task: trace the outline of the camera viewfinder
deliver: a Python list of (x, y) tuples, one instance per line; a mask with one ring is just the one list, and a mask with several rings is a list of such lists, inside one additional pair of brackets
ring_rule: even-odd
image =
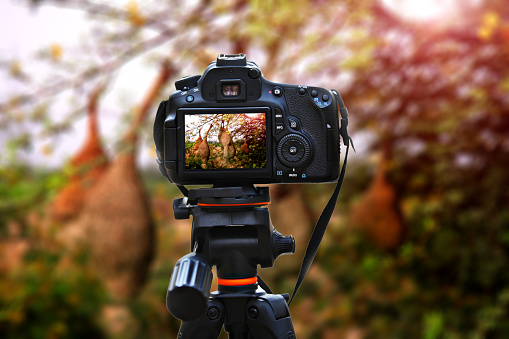
[(237, 83), (223, 83), (222, 86), (222, 93), (223, 97), (238, 97), (240, 94), (240, 85)]

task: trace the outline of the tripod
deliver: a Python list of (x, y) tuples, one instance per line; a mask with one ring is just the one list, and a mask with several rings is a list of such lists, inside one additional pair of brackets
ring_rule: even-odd
[[(256, 187), (252, 185), (239, 187), (219, 187), (195, 189), (189, 190), (188, 197), (173, 200), (174, 215), (176, 219), (188, 219), (192, 214), (193, 218), (191, 238), (192, 252), (179, 260), (174, 267), (166, 298), (167, 309), (177, 318), (183, 320), (177, 339), (217, 339), (223, 326), (231, 339), (292, 339), (296, 338), (287, 303), (289, 298), (287, 294), (283, 295), (267, 293), (259, 287), (257, 275), (257, 266), (272, 267), (276, 258), (283, 253), (295, 253), (295, 242), (293, 236), (283, 236), (274, 229), (270, 221), (268, 208), (262, 207), (270, 202), (269, 187)], [(212, 278), (211, 266), (217, 266), (218, 284), (218, 291), (210, 293)]]

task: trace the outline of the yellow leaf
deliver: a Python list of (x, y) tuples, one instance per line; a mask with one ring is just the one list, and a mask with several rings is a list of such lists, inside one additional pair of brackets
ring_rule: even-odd
[(53, 153), (53, 149), (51, 145), (47, 144), (46, 144), (41, 147), (41, 153), (45, 156), (49, 156)]
[(491, 11), (484, 13), (478, 31), (478, 36), (483, 40), (489, 40), (493, 35), (496, 31), (500, 24), (500, 17), (498, 13)]
[(50, 47), (50, 52), (51, 58), (55, 61), (60, 61), (63, 55), (63, 49), (61, 45), (57, 43), (53, 43)]
[(502, 81), (499, 86), (501, 90), (505, 92), (509, 92), (509, 77), (508, 77)]
[(487, 12), (483, 17), (483, 22), (486, 26), (493, 27), (493, 28), (497, 27), (500, 21), (500, 17), (498, 13), (494, 12)]
[(145, 23), (145, 18), (140, 12), (139, 7), (136, 1), (132, 0), (130, 1), (129, 1), (127, 5), (128, 19), (133, 26), (135, 26), (139, 27), (144, 25)]
[(490, 39), (493, 33), (491, 29), (484, 27), (481, 26), (478, 31), (478, 35), (481, 40), (485, 40), (485, 41)]
[(22, 68), (19, 62), (18, 61), (14, 61), (10, 64), (9, 71), (9, 72), (12, 76), (17, 77), (21, 76), (23, 72), (22, 73)]

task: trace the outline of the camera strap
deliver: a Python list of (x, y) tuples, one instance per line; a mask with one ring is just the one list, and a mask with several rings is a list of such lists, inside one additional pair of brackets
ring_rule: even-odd
[(318, 221), (313, 231), (306, 250), (295, 287), (291, 297), (288, 303), (290, 305), (310, 268), (316, 254), (329, 222), (336, 205), (339, 194), (343, 183), (346, 170), (347, 161), (350, 143), (355, 152), (355, 148), (347, 130), (348, 122), (348, 112), (338, 91), (333, 89), (331, 91), (334, 95), (338, 104), (339, 109), (341, 116), (341, 121), (340, 134), (346, 149), (344, 160), (336, 187), (330, 199), (322, 212)]

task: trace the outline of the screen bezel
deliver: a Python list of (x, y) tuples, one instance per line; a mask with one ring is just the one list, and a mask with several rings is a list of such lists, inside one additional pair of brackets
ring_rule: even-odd
[[(213, 108), (182, 108), (177, 110), (177, 118), (179, 122), (177, 131), (177, 135), (179, 148), (177, 151), (178, 167), (178, 176), (180, 180), (191, 181), (196, 180), (197, 185), (206, 182), (211, 184), (223, 182), (231, 182), (237, 180), (248, 183), (257, 179), (267, 178), (271, 178), (273, 169), (272, 144), (272, 116), (270, 107), (265, 106), (261, 107), (235, 107)], [(266, 168), (249, 169), (245, 168), (239, 169), (186, 169), (185, 164), (185, 115), (206, 114), (243, 114), (246, 113), (264, 113), (266, 126)]]

